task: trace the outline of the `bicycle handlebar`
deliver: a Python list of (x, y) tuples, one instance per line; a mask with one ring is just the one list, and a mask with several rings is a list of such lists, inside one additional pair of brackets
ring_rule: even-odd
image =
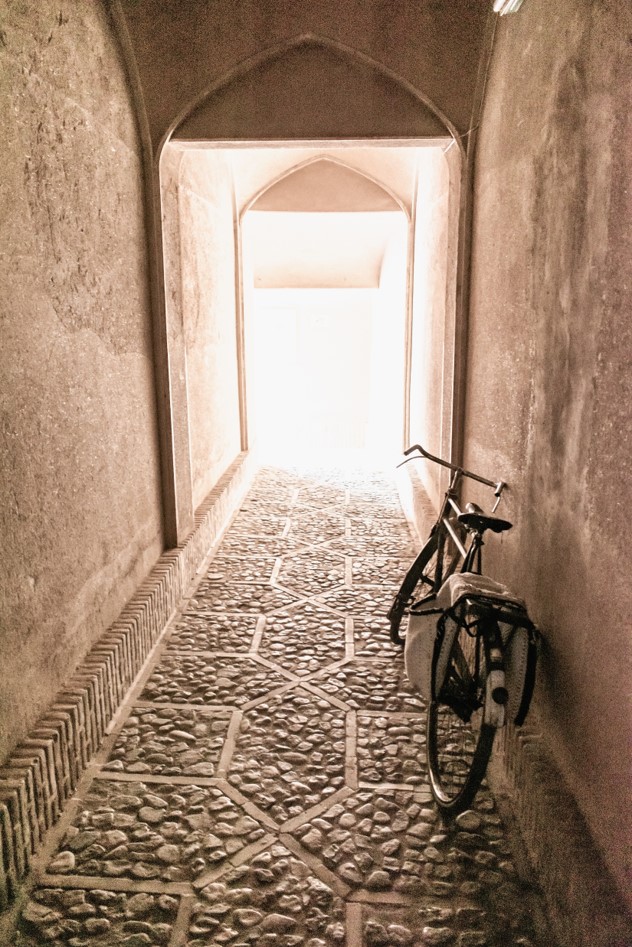
[(400, 467), (409, 461), (418, 458), (409, 456), (414, 452), (418, 452), (423, 457), (449, 469), (461, 476), (465, 476), (472, 479), (494, 488), (494, 492), (496, 497), (500, 498), (503, 491), (507, 486), (506, 482), (502, 481), (495, 482), (482, 477), (457, 465), (455, 465), (431, 454), (418, 444), (414, 444), (403, 452), (406, 457), (406, 459), (396, 466)]

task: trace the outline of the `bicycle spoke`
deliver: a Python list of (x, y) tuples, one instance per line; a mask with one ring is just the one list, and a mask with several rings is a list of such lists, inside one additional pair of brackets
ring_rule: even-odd
[(467, 807), (473, 798), (483, 777), (495, 732), (484, 724), (484, 703), (486, 671), (481, 639), (459, 627), (451, 647), (446, 676), (437, 700), (431, 703), (428, 713), (428, 762), (433, 794), (444, 814), (455, 814)]

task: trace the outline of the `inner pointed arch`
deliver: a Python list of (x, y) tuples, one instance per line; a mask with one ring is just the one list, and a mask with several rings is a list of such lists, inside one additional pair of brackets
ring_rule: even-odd
[(317, 155), (293, 166), (267, 183), (247, 203), (242, 212), (257, 211), (336, 212), (345, 211), (386, 212), (403, 212), (409, 217), (408, 210), (399, 197), (376, 178), (331, 155)]

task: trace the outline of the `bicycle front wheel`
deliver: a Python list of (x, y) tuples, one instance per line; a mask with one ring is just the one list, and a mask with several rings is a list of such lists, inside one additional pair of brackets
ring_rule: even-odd
[(397, 644), (404, 644), (404, 628), (402, 624), (412, 605), (437, 591), (444, 580), (460, 568), (463, 558), (455, 543), (443, 530), (439, 529), (432, 533), (406, 575), (400, 589), (395, 598), (387, 616), (390, 622), (390, 630), (391, 640)]
[(438, 545), (438, 532), (431, 534), (428, 540), (408, 571), (387, 615), (390, 622), (390, 632), (391, 640), (397, 644), (404, 644), (404, 639), (400, 633), (402, 621), (409, 607), (416, 600), (435, 591), (435, 585)]
[(495, 727), (484, 723), (487, 672), (482, 637), (456, 623), (450, 618), (446, 618), (443, 635), (433, 662), (432, 699), (428, 708), (427, 721), (427, 761), (432, 794), (442, 815), (450, 818), (469, 808), (483, 780), (491, 753), (495, 734)]

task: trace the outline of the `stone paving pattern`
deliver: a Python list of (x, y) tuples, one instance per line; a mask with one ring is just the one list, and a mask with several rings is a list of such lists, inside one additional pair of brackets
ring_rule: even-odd
[(425, 765), (425, 707), (405, 678), (402, 655), (391, 646), (384, 612), (414, 551), (393, 484), (380, 472), (264, 468), (206, 572), (128, 700), (115, 731), (107, 739), (94, 772), (64, 816), (56, 849), (35, 882), (15, 933), (13, 947), (34, 947), (41, 944), (164, 947), (379, 947), (441, 945), (451, 947), (548, 947), (552, 944), (538, 891), (518, 876), (508, 839), (489, 792), (483, 787), (474, 808), (446, 827), (432, 805)]

